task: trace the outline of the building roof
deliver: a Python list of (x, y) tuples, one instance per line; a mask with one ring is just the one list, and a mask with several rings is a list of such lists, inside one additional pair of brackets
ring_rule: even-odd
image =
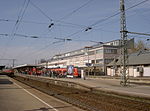
[[(72, 51), (67, 52), (56, 55), (54, 55), (50, 61), (53, 60), (60, 58), (70, 57), (79, 55), (83, 55), (85, 53), (86, 49), (87, 48), (82, 48), (80, 49), (79, 49)], [(93, 49), (101, 47), (115, 47), (115, 48), (119, 46), (120, 46), (120, 44), (116, 45), (108, 45), (108, 43), (119, 41), (121, 40), (119, 39), (115, 40), (109, 42), (103, 43), (98, 43), (94, 45), (91, 46), (91, 48), (89, 48), (89, 52), (92, 48)]]
[[(130, 54), (128, 59), (128, 63), (126, 64), (131, 65), (144, 65), (149, 64), (150, 66), (150, 51), (138, 51), (140, 52)], [(113, 61), (109, 64), (106, 66), (111, 66), (120, 65), (121, 61), (121, 57), (119, 57)]]
[(26, 67), (37, 67), (37, 65), (24, 64), (23, 65), (19, 65), (12, 68), (14, 69)]

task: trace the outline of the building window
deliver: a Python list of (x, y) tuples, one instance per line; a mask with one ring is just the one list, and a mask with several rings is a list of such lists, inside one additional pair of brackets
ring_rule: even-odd
[(95, 64), (95, 60), (91, 60), (91, 63), (94, 64)]
[(81, 50), (81, 52), (84, 52), (84, 50)]
[(103, 52), (103, 50), (101, 49), (97, 50), (96, 49), (96, 54), (104, 53)]
[(110, 42), (110, 45), (114, 45), (113, 41), (111, 44)]
[(65, 56), (70, 56), (70, 53), (66, 53), (68, 54), (65, 54)]
[(106, 65), (107, 64), (108, 64), (114, 60), (115, 59), (106, 59), (104, 60)]
[(90, 51), (89, 53), (88, 51), (88, 55), (94, 55), (96, 53), (94, 51)]
[(102, 63), (103, 61), (103, 59), (98, 59), (97, 58), (96, 63)]
[(106, 49), (103, 51), (107, 54), (117, 54), (117, 49)]

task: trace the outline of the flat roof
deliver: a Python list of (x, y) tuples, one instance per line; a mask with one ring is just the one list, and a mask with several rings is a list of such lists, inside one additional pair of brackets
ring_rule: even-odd
[(19, 65), (12, 68), (14, 69), (26, 67), (37, 67), (37, 65), (25, 64), (21, 65)]

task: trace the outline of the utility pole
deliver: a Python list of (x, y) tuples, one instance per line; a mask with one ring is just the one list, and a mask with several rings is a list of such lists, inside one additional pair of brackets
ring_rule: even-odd
[(126, 86), (128, 82), (129, 78), (128, 76), (128, 72), (127, 69), (128, 71), (127, 65), (128, 59), (127, 44), (127, 39), (126, 24), (126, 20), (125, 11), (125, 7), (124, 0), (120, 0), (120, 15), (121, 13), (120, 18), (120, 26), (121, 40), (121, 79), (120, 84), (124, 86)]
[(12, 67), (16, 66), (15, 65), (15, 63), (16, 59), (0, 59), (1, 60), (8, 61), (12, 61)]
[(16, 66), (15, 65), (15, 60), (17, 59), (12, 59), (13, 63), (12, 67)]

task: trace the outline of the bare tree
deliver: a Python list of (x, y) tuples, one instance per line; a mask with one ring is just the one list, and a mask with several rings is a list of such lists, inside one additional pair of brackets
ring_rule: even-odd
[(140, 40), (136, 42), (134, 46), (135, 47), (131, 49), (131, 53), (136, 52), (142, 50), (147, 50), (148, 48), (148, 46), (143, 42), (145, 41)]

